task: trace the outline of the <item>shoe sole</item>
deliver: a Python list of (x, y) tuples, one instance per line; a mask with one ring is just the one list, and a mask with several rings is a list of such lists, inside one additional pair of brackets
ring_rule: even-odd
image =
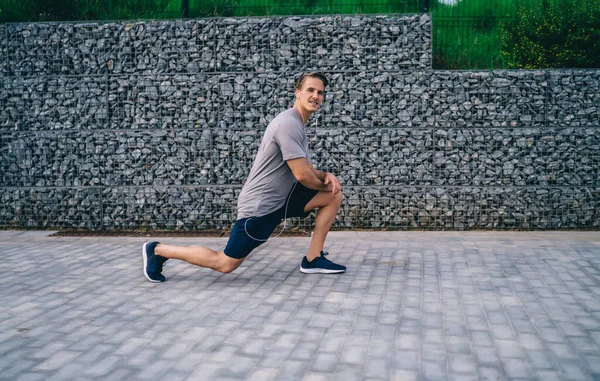
[(318, 269), (306, 269), (302, 267), (301, 266), (300, 270), (302, 273), (309, 274), (315, 274), (319, 273), (326, 274), (331, 274), (342, 273), (346, 271), (347, 270), (338, 270)]
[(158, 280), (155, 280), (151, 279), (147, 273), (146, 269), (147, 267), (147, 257), (146, 248), (149, 243), (144, 243), (143, 248), (142, 246), (143, 265), (144, 263), (143, 270), (144, 276), (151, 282), (155, 283), (159, 283), (162, 281)]

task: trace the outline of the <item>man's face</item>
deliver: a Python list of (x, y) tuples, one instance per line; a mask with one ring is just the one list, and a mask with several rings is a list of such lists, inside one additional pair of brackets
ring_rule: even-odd
[(296, 98), (299, 105), (303, 108), (312, 113), (318, 110), (323, 101), (324, 97), (324, 84), (320, 79), (308, 77), (304, 82), (301, 89), (296, 91)]

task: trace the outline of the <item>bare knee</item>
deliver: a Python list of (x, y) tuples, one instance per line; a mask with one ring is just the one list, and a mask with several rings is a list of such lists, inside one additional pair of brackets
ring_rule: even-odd
[(333, 194), (329, 193), (329, 198), (324, 206), (328, 206), (330, 205), (334, 206), (338, 208), (340, 207), (343, 199), (343, 195), (341, 191), (339, 193)]
[(327, 207), (331, 205), (335, 206), (339, 208), (341, 204), (343, 199), (343, 195), (341, 191), (335, 194), (329, 191), (321, 191), (305, 206), (304, 211), (309, 212), (318, 208), (323, 208)]
[(218, 264), (214, 269), (222, 273), (230, 273), (232, 272), (240, 266), (244, 259), (245, 258), (239, 259), (237, 259), (229, 257), (223, 253), (220, 253), (222, 257)]
[(336, 205), (339, 207), (341, 204), (343, 199), (343, 195), (341, 191), (332, 196), (333, 198), (331, 203)]

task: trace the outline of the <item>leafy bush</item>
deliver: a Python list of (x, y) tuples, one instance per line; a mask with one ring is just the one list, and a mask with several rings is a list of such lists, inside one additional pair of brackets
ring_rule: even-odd
[(518, 7), (517, 18), (505, 24), (502, 34), (502, 53), (509, 68), (525, 68), (600, 67), (600, 0), (564, 0), (550, 4), (548, 0), (542, 0), (538, 2), (528, 2), (526, 7)]

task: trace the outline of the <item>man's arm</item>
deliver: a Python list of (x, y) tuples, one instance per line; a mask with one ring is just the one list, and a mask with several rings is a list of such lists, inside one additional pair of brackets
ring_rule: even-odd
[(331, 190), (333, 194), (338, 194), (341, 190), (341, 184), (337, 178), (336, 176), (329, 172), (323, 172), (318, 170), (311, 166), (311, 168), (313, 171), (316, 177), (320, 179), (327, 186), (331, 184), (332, 185)]
[(296, 159), (288, 160), (287, 163), (298, 181), (308, 188), (321, 191), (332, 191), (332, 193), (336, 194), (340, 191), (341, 187), (339, 182), (333, 174), (316, 170), (311, 166), (305, 158), (298, 158)]
[(324, 182), (326, 178), (326, 172), (323, 172), (318, 170), (311, 166), (311, 168), (315, 175), (320, 181)]

